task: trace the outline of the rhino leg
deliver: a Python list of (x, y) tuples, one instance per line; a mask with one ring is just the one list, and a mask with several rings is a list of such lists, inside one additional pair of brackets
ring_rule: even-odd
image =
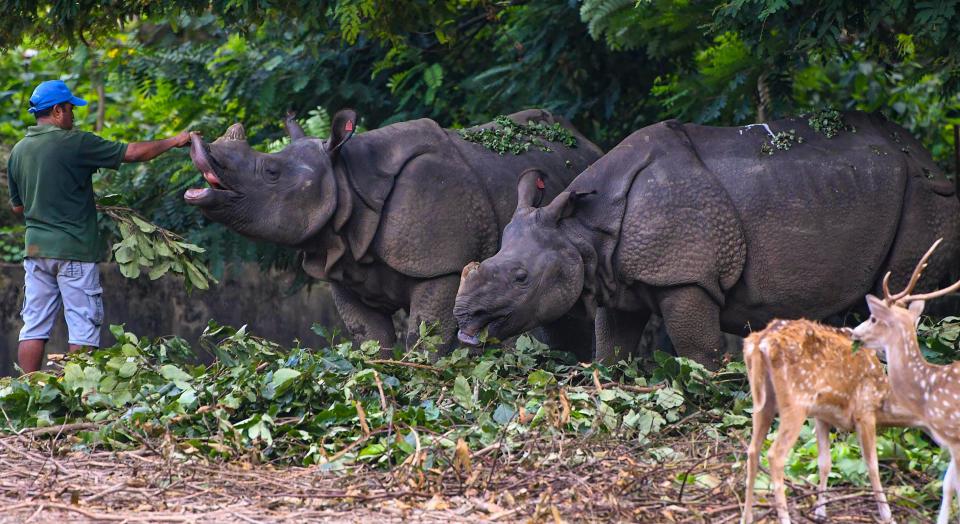
[(683, 286), (661, 290), (657, 295), (657, 299), (667, 332), (679, 356), (691, 358), (711, 369), (718, 368), (722, 359), (724, 344), (720, 324), (720, 308), (702, 288), (695, 286)]
[(594, 346), (593, 323), (584, 318), (571, 315), (564, 315), (556, 321), (545, 324), (534, 331), (534, 336), (553, 350), (573, 353), (579, 362), (591, 362), (594, 358)]
[(595, 321), (596, 341), (596, 350), (594, 358), (597, 362), (612, 364), (636, 352), (642, 334), (651, 314), (649, 311), (623, 311), (606, 308), (598, 308)]
[(344, 287), (331, 283), (331, 287), (334, 303), (341, 318), (354, 340), (358, 343), (368, 340), (374, 340), (379, 341), (382, 355), (388, 358), (392, 356), (392, 349), (397, 340), (391, 314), (366, 305), (353, 293)]
[(456, 341), (457, 324), (452, 312), (457, 292), (460, 282), (460, 274), (437, 277), (425, 280), (413, 286), (410, 296), (410, 305), (406, 341), (407, 350), (412, 349), (419, 339), (419, 325), (424, 322), (427, 326), (435, 326), (433, 334), (440, 336), (442, 341), (438, 349), (440, 357), (451, 351)]

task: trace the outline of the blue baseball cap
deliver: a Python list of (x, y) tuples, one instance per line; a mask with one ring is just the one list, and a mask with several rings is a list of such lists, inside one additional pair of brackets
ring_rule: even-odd
[(40, 83), (35, 89), (29, 101), (30, 107), (28, 110), (31, 114), (46, 110), (58, 104), (68, 102), (76, 106), (83, 106), (87, 105), (87, 101), (74, 96), (65, 83), (61, 80), (53, 80)]

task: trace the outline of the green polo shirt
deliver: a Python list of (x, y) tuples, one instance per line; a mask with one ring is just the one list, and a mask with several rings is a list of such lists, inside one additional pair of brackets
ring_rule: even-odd
[(8, 163), (8, 177), (11, 201), (14, 206), (23, 205), (26, 224), (25, 244), (27, 257), (67, 259), (85, 262), (97, 262), (99, 258), (99, 242), (97, 226), (97, 215), (91, 176), (100, 168), (118, 169), (128, 146), (123, 143), (109, 141), (89, 132), (62, 129), (52, 125), (29, 126), (26, 136), (13, 147)]

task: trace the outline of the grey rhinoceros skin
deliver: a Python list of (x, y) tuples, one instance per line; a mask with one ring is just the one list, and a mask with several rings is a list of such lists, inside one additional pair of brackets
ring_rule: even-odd
[[(188, 190), (184, 200), (199, 207), (205, 216), (249, 237), (298, 248), (304, 255), (303, 267), (310, 276), (330, 282), (337, 309), (355, 340), (378, 340), (383, 348), (393, 348), (396, 338), (392, 315), (402, 309), (409, 313), (408, 345), (418, 338), (418, 324), (438, 322), (446, 349), (456, 340), (456, 325), (452, 310), (462, 268), (469, 262), (492, 256), (499, 248), (500, 236), (516, 205), (518, 176), (527, 168), (541, 169), (545, 186), (538, 197), (551, 200), (579, 173), (599, 158), (603, 152), (562, 119), (542, 110), (527, 110), (509, 116), (519, 124), (531, 121), (558, 122), (572, 131), (579, 144), (573, 148), (546, 141), (552, 152), (533, 148), (519, 155), (497, 153), (462, 138), (456, 131), (445, 130), (430, 119), (408, 121), (353, 135), (357, 113), (345, 109), (334, 116), (330, 140), (307, 137), (291, 117), (285, 123), (293, 141), (281, 152), (266, 155), (249, 148), (242, 125), (234, 124), (225, 135), (209, 145), (195, 136), (190, 155), (212, 187)], [(592, 324), (582, 320), (575, 330), (575, 323), (561, 322), (548, 335), (552, 342), (565, 341), (567, 349), (592, 350)]]
[(771, 137), (763, 127), (735, 128), (708, 127), (667, 121), (638, 130), (577, 177), (565, 192), (543, 208), (521, 201), (504, 233), (500, 252), (465, 272), (454, 310), (464, 339), (487, 327), (492, 336), (505, 337), (551, 321), (574, 308), (595, 313), (597, 358), (612, 359), (616, 347), (632, 351), (650, 314), (660, 314), (677, 353), (716, 367), (722, 359), (722, 331), (742, 335), (776, 317), (822, 319), (863, 305), (864, 294), (878, 291), (885, 273), (892, 271), (892, 286), (904, 284), (921, 255), (939, 236), (946, 239), (920, 286), (934, 284), (957, 265), (960, 206), (954, 184), (943, 175), (920, 144), (903, 129), (875, 115), (848, 113), (843, 118), (854, 129), (829, 139), (809, 127), (805, 119), (795, 118), (768, 123), (774, 133), (793, 129), (806, 140), (769, 156), (760, 149)]

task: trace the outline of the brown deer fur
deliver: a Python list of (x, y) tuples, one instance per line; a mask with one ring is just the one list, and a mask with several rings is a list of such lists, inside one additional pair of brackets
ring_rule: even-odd
[(784, 468), (786, 460), (799, 435), (804, 422), (809, 417), (815, 418), (818, 443), (819, 493), (815, 513), (825, 517), (825, 494), (827, 477), (831, 468), (829, 430), (831, 426), (857, 432), (881, 518), (889, 522), (891, 515), (879, 478), (875, 439), (875, 425), (900, 425), (906, 422), (888, 403), (890, 387), (882, 367), (873, 349), (854, 350), (849, 332), (805, 320), (773, 320), (765, 330), (747, 336), (744, 345), (744, 356), (754, 404), (752, 437), (748, 450), (748, 465), (743, 523), (752, 523), (753, 492), (761, 448), (776, 414), (780, 415), (779, 431), (768, 453), (772, 482), (779, 523), (790, 523), (784, 487)]
[(927, 363), (920, 349), (916, 335), (916, 328), (924, 307), (924, 301), (960, 290), (960, 281), (945, 289), (922, 294), (911, 294), (932, 253), (943, 239), (934, 243), (918, 264), (906, 288), (898, 294), (891, 294), (888, 287), (889, 273), (883, 283), (884, 299), (880, 299), (871, 295), (865, 297), (872, 316), (852, 331), (856, 338), (885, 352), (888, 362), (892, 401), (912, 418), (912, 424), (922, 427), (940, 446), (949, 450), (951, 459), (943, 484), (943, 497), (937, 523), (944, 524), (948, 523), (953, 495), (960, 497), (960, 361), (946, 366)]

